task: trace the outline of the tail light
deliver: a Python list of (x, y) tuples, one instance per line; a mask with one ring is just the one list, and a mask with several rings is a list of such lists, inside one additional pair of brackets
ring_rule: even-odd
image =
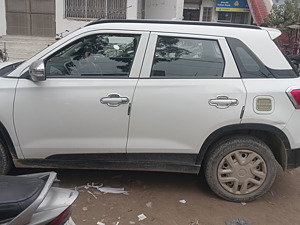
[(61, 214), (48, 224), (46, 225), (63, 225), (67, 220), (70, 217), (71, 213), (71, 206), (69, 207), (64, 211)]
[(288, 89), (286, 93), (296, 109), (300, 109), (300, 87), (299, 89), (295, 88), (292, 88)]

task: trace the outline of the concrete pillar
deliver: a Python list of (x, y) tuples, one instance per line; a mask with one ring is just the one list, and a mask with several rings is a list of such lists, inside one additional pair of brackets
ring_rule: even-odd
[(271, 12), (273, 4), (273, 1), (271, 0), (263, 0), (265, 3), (266, 9), (268, 14)]
[(7, 29), (6, 14), (5, 0), (0, 0), (0, 36), (8, 34), (7, 33)]
[(138, 0), (127, 0), (127, 6), (126, 15), (126, 19), (137, 19), (138, 17)]
[(184, 0), (177, 0), (176, 9), (176, 19), (179, 20), (183, 20), (183, 16), (184, 4)]

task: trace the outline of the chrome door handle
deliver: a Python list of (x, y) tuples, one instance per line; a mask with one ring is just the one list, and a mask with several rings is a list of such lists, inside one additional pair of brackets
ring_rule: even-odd
[(238, 99), (232, 98), (227, 97), (229, 96), (216, 96), (218, 97), (214, 99), (210, 99), (209, 102), (210, 105), (222, 109), (228, 108), (230, 106), (235, 106), (239, 104), (239, 103)]
[(104, 104), (105, 104), (111, 107), (116, 107), (121, 105), (122, 104), (128, 104), (129, 102), (129, 98), (127, 97), (122, 97), (118, 94), (110, 94), (106, 97), (102, 97), (100, 100), (101, 103)]

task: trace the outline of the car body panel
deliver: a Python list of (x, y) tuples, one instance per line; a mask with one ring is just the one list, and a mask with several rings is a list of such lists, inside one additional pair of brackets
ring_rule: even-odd
[(18, 81), (17, 77), (12, 79), (0, 77), (0, 94), (1, 98), (0, 99), (1, 111), (0, 116), (0, 120), (2, 124), (7, 131), (13, 143), (14, 147), (16, 153), (18, 158), (23, 158), (23, 155), (20, 149), (18, 139), (15, 130), (13, 115), (15, 92)]
[[(20, 79), (18, 85), (16, 93), (15, 102), (14, 117), (16, 130), (21, 146), (25, 158), (45, 158), (50, 156), (59, 154), (94, 153), (126, 153), (126, 147), (129, 117), (128, 112), (128, 108), (133, 96), (145, 50), (148, 38), (148, 33), (144, 32), (134, 32), (134, 34), (141, 35), (138, 47), (129, 76), (130, 77), (118, 78), (65, 77), (55, 78), (50, 77), (46, 80), (41, 82), (34, 82), (28, 79)], [(103, 104), (101, 99), (116, 94), (129, 100), (126, 104), (122, 104), (116, 107), (112, 107), (107, 104)], [(132, 34), (133, 32), (113, 31), (104, 30), (99, 32), (86, 33), (82, 36), (78, 36), (74, 41), (80, 38), (94, 34)], [(46, 57), (53, 55), (53, 51), (49, 51), (45, 56)], [(70, 43), (67, 42), (60, 47), (62, 48)]]
[[(300, 78), (295, 78), (293, 79), (243, 79), (247, 92), (247, 101), (243, 118), (242, 123), (257, 123), (271, 125), (281, 130), (287, 130), (286, 127), (295, 111), (295, 109), (287, 95), (286, 90), (292, 86), (294, 86), (298, 83), (298, 87), (300, 88)], [(263, 98), (270, 97), (273, 102), (273, 107), (272, 111), (265, 111), (257, 112), (255, 109), (257, 105), (256, 99), (259, 98), (265, 99)], [(290, 145), (294, 147), (299, 146), (299, 142), (291, 137), (297, 133), (293, 133), (293, 135), (287, 135), (289, 139)], [(290, 132), (283, 132), (288, 134)], [(289, 125), (289, 129), (291, 128)]]
[(110, 107), (100, 102), (100, 99), (107, 96), (111, 93), (117, 93), (122, 96), (127, 97), (131, 100), (137, 79), (58, 79), (52, 78), (42, 82), (35, 83), (26, 79), (20, 79), (16, 93), (14, 116), (16, 129), (22, 150), (25, 158), (45, 158), (52, 155), (61, 154), (84, 153), (126, 153), (127, 134), (129, 117), (127, 113), (128, 109), (128, 104), (123, 104), (117, 107)]
[[(122, 166), (118, 167), (118, 161), (110, 157), (107, 165), (119, 168), (135, 166), (136, 161), (146, 162), (142, 155), (151, 154), (156, 161), (165, 162), (168, 156), (174, 154), (176, 163), (180, 164), (177, 155), (186, 156), (192, 166), (196, 164), (196, 158), (203, 144), (215, 131), (232, 125), (247, 124), (263, 124), (285, 131), (292, 147), (299, 148), (298, 142), (291, 137), (294, 129), (287, 125), (293, 114), (295, 110), (285, 91), (300, 79), (278, 79), (272, 78), (242, 79), (233, 54), (227, 42), (228, 37), (239, 39), (254, 53), (264, 66), (273, 70), (292, 70), (291, 66), (272, 40), (279, 32), (271, 30), (244, 26), (227, 27), (223, 24), (196, 24), (180, 22), (151, 22), (119, 21), (101, 22), (91, 25), (74, 32), (50, 46), (19, 66), (7, 76), (15, 80), (19, 79), (14, 102), (14, 112), (12, 113), (17, 136), (9, 123), (8, 129), (16, 149), (21, 147), (25, 157), (31, 165), (39, 160), (47, 159), (58, 160), (60, 155), (64, 159), (71, 155), (78, 159), (85, 154), (89, 160), (96, 153), (100, 159), (103, 154), (122, 154)], [(97, 79), (89, 77), (81, 78), (54, 78), (46, 77), (46, 81), (34, 82), (27, 76), (29, 66), (37, 60), (46, 60), (56, 52), (83, 37), (96, 34), (140, 34), (141, 37), (129, 78)], [(194, 79), (163, 79), (150, 77), (158, 36), (194, 38), (216, 41), (220, 47), (225, 64), (222, 77)], [(129, 98), (130, 102), (115, 108), (102, 104), (100, 100), (110, 94), (118, 94)], [(260, 97), (266, 97), (272, 100), (272, 111), (260, 113), (256, 110), (254, 102)], [(220, 97), (234, 100), (237, 104), (219, 108), (209, 102)], [(18, 149), (18, 157), (24, 156)], [(98, 167), (106, 168), (105, 164)], [(147, 168), (156, 164), (146, 165)]]
[[(234, 79), (239, 75), (236, 66), (232, 65), (233, 59), (227, 44), (223, 38), (214, 36), (194, 35), (188, 35), (180, 33), (161, 33), (153, 32), (150, 38), (144, 64), (141, 74), (141, 78), (138, 82), (132, 105), (127, 148), (128, 157), (131, 158), (130, 153), (167, 153), (198, 154), (202, 144), (211, 132), (219, 128), (231, 124), (240, 123), (240, 115), (246, 99), (246, 92), (243, 83), (240, 79)], [(158, 36), (204, 39), (217, 41), (221, 47), (225, 63), (223, 78), (176, 79), (152, 78), (150, 76), (155, 48), (156, 42)], [(238, 100), (238, 105), (221, 109), (209, 104), (210, 99), (214, 99), (219, 96), (227, 96)]]

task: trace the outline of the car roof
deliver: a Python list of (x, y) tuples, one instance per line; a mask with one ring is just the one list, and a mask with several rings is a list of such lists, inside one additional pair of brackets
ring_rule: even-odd
[(87, 26), (85, 27), (99, 24), (110, 23), (114, 23), (133, 24), (155, 24), (160, 25), (164, 24), (175, 25), (180, 25), (209, 26), (219, 27), (238, 28), (257, 29), (261, 29), (260, 27), (252, 25), (244, 24), (224, 23), (205, 22), (193, 21), (189, 21), (169, 20), (134, 20), (130, 19), (122, 20), (116, 20), (100, 19), (96, 21), (94, 21), (86, 25)]

